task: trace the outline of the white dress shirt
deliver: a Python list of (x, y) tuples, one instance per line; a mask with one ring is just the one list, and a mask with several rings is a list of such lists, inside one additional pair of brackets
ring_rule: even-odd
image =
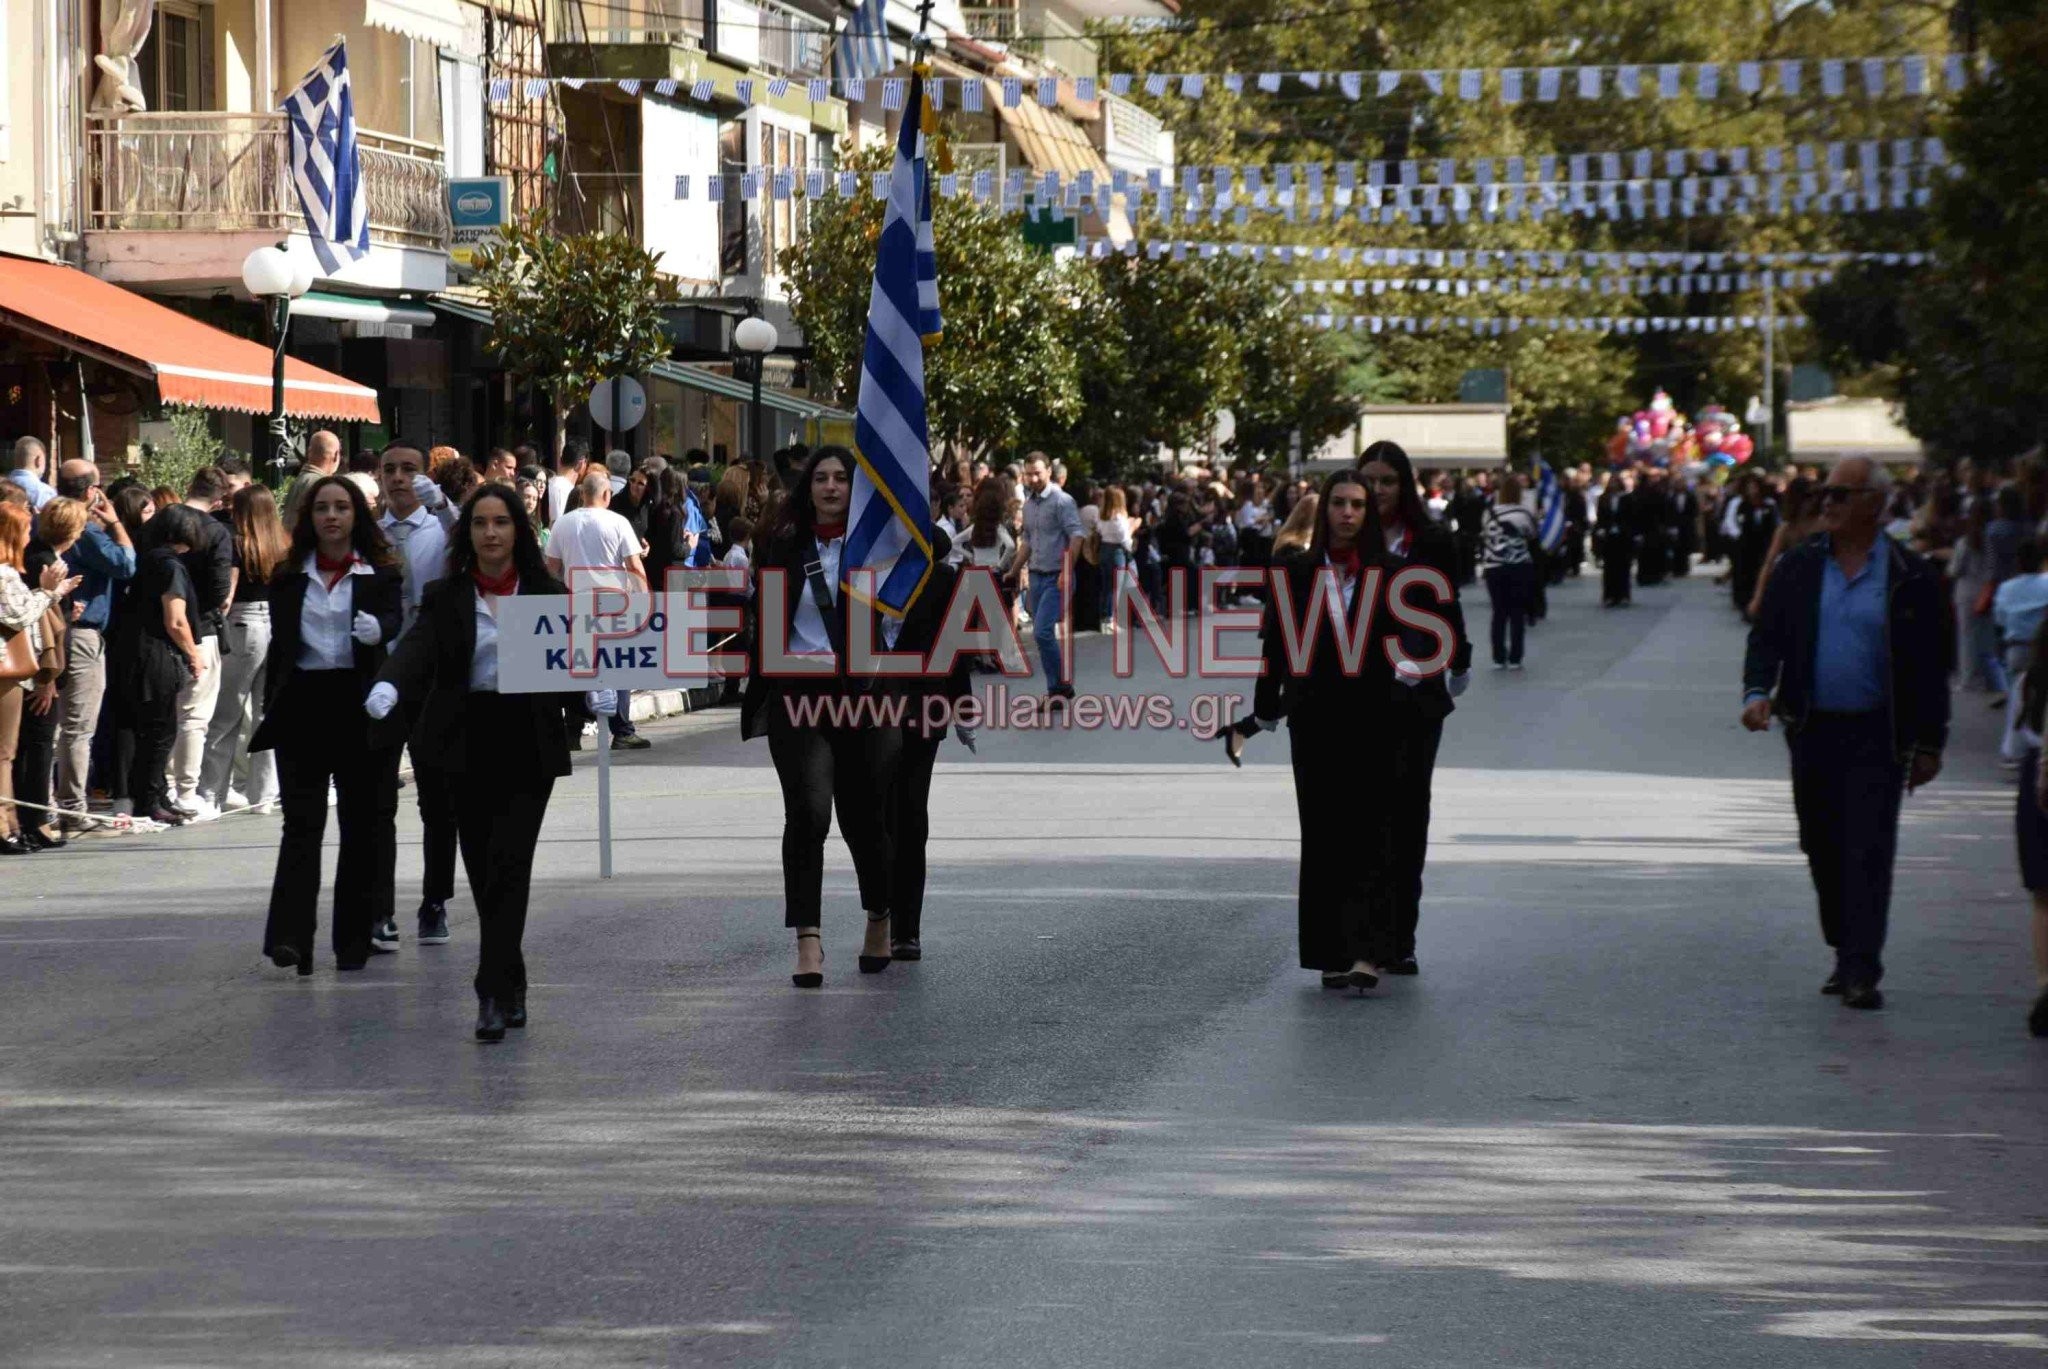
[(446, 575), (447, 534), (440, 520), (421, 505), (405, 518), (397, 518), (387, 512), (379, 521), (379, 527), (402, 554), (404, 629), (409, 629), (415, 617), (425, 587)]
[[(807, 579), (798, 566), (796, 590), (798, 601), (792, 622), (789, 647), (793, 654), (830, 655), (832, 648), (824, 621), (815, 602)], [(841, 592), (839, 572), (844, 545), (844, 535), (838, 538), (814, 541), (816, 553), (832, 602), (837, 603)], [(901, 619), (884, 615), (881, 629), (884, 649), (893, 647), (901, 627)]]
[(353, 582), (356, 577), (374, 574), (372, 566), (357, 560), (331, 590), (317, 564), (317, 554), (309, 554), (303, 568), (309, 582), (300, 616), (300, 647), (296, 667), (312, 671), (354, 668), (353, 608)]
[(498, 655), (498, 631), (493, 600), (479, 590), (476, 596), (475, 623), (475, 643), (469, 673), (469, 686), (472, 692), (499, 692)]

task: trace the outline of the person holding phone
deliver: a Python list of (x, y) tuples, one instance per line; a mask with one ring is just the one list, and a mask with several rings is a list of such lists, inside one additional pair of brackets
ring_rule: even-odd
[[(12, 502), (0, 505), (0, 631), (26, 645), (31, 668), (44, 651), (42, 624), (50, 609), (64, 600), (80, 583), (59, 557), (51, 557), (40, 569), (34, 590), (22, 579), (32, 523), (30, 511)], [(35, 848), (24, 838), (22, 824), (14, 804), (13, 763), (23, 715), (37, 686), (33, 667), (20, 678), (0, 678), (0, 855), (23, 855)]]

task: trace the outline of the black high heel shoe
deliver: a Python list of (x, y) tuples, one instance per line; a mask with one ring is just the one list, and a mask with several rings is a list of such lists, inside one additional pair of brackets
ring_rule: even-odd
[(506, 1020), (498, 1000), (492, 997), (481, 997), (479, 1005), (479, 1013), (475, 1029), (476, 1040), (487, 1042), (503, 1041), (506, 1031)]
[(503, 1013), (506, 1026), (512, 1029), (524, 1029), (527, 1024), (526, 989), (520, 988), (512, 991), (503, 1002)]
[[(823, 982), (823, 972), (798, 972), (791, 975), (792, 982), (795, 987), (812, 989), (821, 987)], [(798, 932), (796, 940), (801, 941), (807, 939), (821, 941), (821, 935), (817, 932)]]
[(297, 949), (286, 945), (278, 945), (269, 948), (265, 953), (272, 964), (280, 968), (292, 968), (301, 964)]
[(1242, 768), (1241, 759), (1247, 739), (1261, 730), (1255, 719), (1245, 718), (1220, 733), (1226, 754), (1234, 768)]
[[(891, 963), (891, 955), (871, 955), (864, 952), (858, 956), (858, 966), (861, 973), (866, 974), (878, 973), (887, 969)], [(867, 919), (870, 926), (888, 921), (891, 915), (886, 912), (878, 916), (870, 914)]]

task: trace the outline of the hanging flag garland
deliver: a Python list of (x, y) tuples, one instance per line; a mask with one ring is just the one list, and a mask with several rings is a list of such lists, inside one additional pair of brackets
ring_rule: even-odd
[(1805, 318), (1795, 315), (1772, 318), (1748, 315), (1623, 316), (1507, 317), (1415, 316), (1304, 314), (1301, 321), (1310, 326), (1336, 331), (1424, 333), (1461, 332), (1494, 336), (1509, 335), (1524, 331), (1641, 334), (1656, 332), (1695, 332), (1722, 334), (1777, 328), (1797, 330), (1806, 326)]

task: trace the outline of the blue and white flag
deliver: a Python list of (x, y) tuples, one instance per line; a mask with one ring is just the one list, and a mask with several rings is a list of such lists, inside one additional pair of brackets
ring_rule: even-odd
[(930, 188), (925, 153), (924, 71), (913, 75), (909, 112), (901, 121), (873, 276), (855, 423), (855, 468), (842, 570), (848, 592), (856, 592), (851, 572), (862, 569), (873, 573), (872, 602), (882, 612), (899, 617), (916, 601), (931, 573), (930, 464), (924, 361), (926, 333), (935, 341), (939, 322), (935, 259), (932, 253)]
[(1554, 552), (1563, 540), (1566, 529), (1565, 499), (1553, 467), (1547, 462), (1540, 462), (1537, 499), (1537, 510), (1539, 543), (1546, 552)]
[(833, 53), (832, 73), (834, 78), (842, 81), (875, 79), (892, 68), (885, 16), (886, 0), (862, 0), (859, 9), (839, 37)]
[(366, 198), (344, 41), (337, 41), (282, 105), (288, 117), (291, 173), (312, 245), (325, 274), (332, 275), (370, 251)]

